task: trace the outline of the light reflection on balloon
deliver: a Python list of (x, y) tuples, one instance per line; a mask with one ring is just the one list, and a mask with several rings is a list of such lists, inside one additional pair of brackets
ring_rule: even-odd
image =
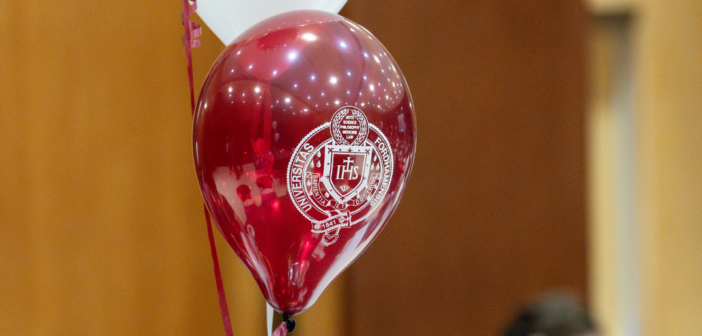
[[(289, 315), (300, 313), (314, 303), (329, 283), (356, 259), (378, 235), (397, 206), (409, 176), (414, 156), (415, 140), (415, 122), (410, 95), (398, 66), (385, 49), (367, 30), (337, 15), (320, 12), (307, 11), (282, 14), (258, 24), (238, 37), (219, 57), (203, 85), (194, 122), (194, 156), (200, 184), (205, 201), (222, 234), (253, 275), (267, 301), (276, 309)], [(297, 160), (310, 162), (298, 165), (308, 173), (299, 187), (312, 188), (307, 196), (291, 196), (291, 162)], [(312, 190), (320, 190), (335, 203), (314, 203), (325, 219), (311, 219), (311, 214), (296, 205), (313, 202)], [(334, 134), (348, 136), (349, 142), (361, 136), (359, 144), (347, 148), (367, 151), (344, 155), (342, 138), (331, 140)], [(342, 158), (350, 171), (361, 169), (362, 178), (340, 175)], [(332, 127), (332, 116), (340, 112), (349, 133), (341, 133), (339, 123)], [(303, 142), (315, 150), (314, 159), (301, 149)], [(339, 167), (335, 177), (322, 163)], [(311, 186), (315, 176), (320, 178), (318, 187)], [(320, 223), (335, 224), (324, 230)], [(389, 148), (391, 155), (382, 155)], [(348, 196), (340, 196), (349, 189)]]

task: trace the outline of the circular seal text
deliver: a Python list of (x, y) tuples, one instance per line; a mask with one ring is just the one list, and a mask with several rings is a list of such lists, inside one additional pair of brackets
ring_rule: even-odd
[(320, 126), (305, 136), (295, 150), (288, 165), (287, 176), (287, 187), (292, 200), (299, 212), (312, 222), (312, 232), (324, 234), (323, 241), (324, 245), (331, 245), (337, 241), (341, 229), (350, 227), (364, 221), (381, 202), (387, 193), (392, 178), (393, 166), (393, 156), (388, 140), (376, 126), (369, 123), (363, 111), (356, 107), (346, 106), (336, 111), (332, 117), (331, 121)]

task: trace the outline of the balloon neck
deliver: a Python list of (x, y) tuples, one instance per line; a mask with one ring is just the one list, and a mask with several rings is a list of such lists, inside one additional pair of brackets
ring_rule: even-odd
[(283, 321), (286, 323), (287, 332), (289, 333), (293, 332), (296, 326), (296, 321), (292, 319), (289, 319), (293, 316), (285, 313), (281, 313)]

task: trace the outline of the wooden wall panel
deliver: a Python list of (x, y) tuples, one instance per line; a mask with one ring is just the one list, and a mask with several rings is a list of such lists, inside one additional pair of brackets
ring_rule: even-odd
[[(199, 192), (192, 161), (188, 90), (185, 57), (181, 41), (180, 6), (179, 2), (77, 1), (0, 1), (0, 79), (0, 282), (0, 335), (214, 335), (223, 333)], [(264, 305), (253, 279), (217, 235), (237, 334), (264, 334)], [(223, 46), (211, 33), (204, 34), (202, 48), (195, 50), (196, 83), (200, 83)]]
[[(0, 335), (180, 335), (223, 334), (190, 149), (190, 124), (179, 6), (171, 2), (151, 3), (28, 0), (1, 2), (0, 93), (0, 292)], [(346, 318), (348, 335), (493, 334), (518, 302), (543, 289), (562, 286), (585, 292), (585, 247), (582, 109), (583, 98), (582, 11), (577, 2), (410, 1), (351, 0), (343, 13), (373, 31), (393, 53), (407, 76), (418, 108), (419, 142), (416, 166), (404, 200), (385, 232), (353, 268), (301, 320), (299, 334), (340, 335), (336, 321)], [(252, 279), (218, 236), (236, 335), (263, 334), (263, 303)], [(194, 51), (197, 86), (223, 47), (210, 32), (204, 32), (203, 47)], [(459, 324), (472, 326), (470, 333), (457, 329)], [(341, 296), (349, 306), (339, 308)]]
[(585, 297), (587, 276), (584, 165), (585, 10), (579, 1), (504, 2), (488, 1), (422, 1), (402, 2), (351, 0), (342, 13), (372, 31), (390, 50), (406, 75), (417, 106), (418, 144), (415, 169), (399, 209), (377, 241), (348, 271), (348, 329), (351, 335), (496, 335), (519, 305), (545, 289), (566, 288)]

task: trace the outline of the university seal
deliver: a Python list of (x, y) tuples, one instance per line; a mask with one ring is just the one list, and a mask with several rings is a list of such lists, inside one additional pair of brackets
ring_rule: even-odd
[(304, 137), (295, 150), (288, 165), (287, 174), (287, 188), (292, 201), (300, 213), (311, 221), (311, 232), (324, 234), (323, 243), (328, 246), (336, 242), (342, 229), (364, 222), (381, 203), (387, 192), (392, 178), (393, 166), (393, 157), (391, 148), (387, 139), (375, 125), (369, 123), (363, 111), (356, 107), (346, 106), (336, 111), (330, 121), (318, 127)]

